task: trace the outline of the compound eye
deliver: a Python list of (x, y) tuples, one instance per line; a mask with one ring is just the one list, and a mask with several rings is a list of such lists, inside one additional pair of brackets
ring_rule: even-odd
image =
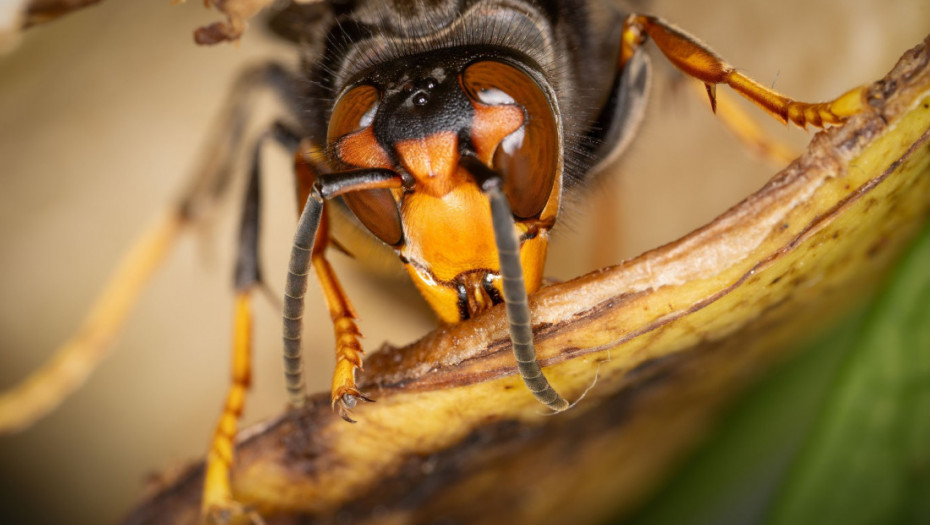
[(363, 225), (382, 241), (391, 246), (398, 246), (403, 240), (403, 229), (398, 205), (391, 191), (386, 189), (374, 189), (354, 192), (343, 195), (344, 202)]
[[(329, 123), (327, 140), (330, 145), (339, 144), (334, 150), (337, 159), (347, 167), (376, 167), (385, 165), (384, 155), (369, 129), (368, 133), (345, 138), (369, 127), (373, 121), (379, 104), (380, 93), (375, 87), (368, 85), (361, 85), (350, 90), (340, 97), (334, 109)], [(397, 202), (390, 190), (382, 189), (356, 191), (342, 197), (348, 207), (364, 226), (385, 243), (394, 246), (403, 241), (403, 230)]]
[(329, 123), (327, 140), (330, 144), (347, 135), (365, 128), (371, 124), (378, 107), (380, 95), (378, 89), (369, 85), (362, 85), (351, 89), (340, 97), (332, 113)]
[[(476, 129), (497, 129), (500, 133), (486, 133), (489, 138), (472, 136), (473, 141), (500, 140), (494, 147), (490, 166), (504, 178), (504, 189), (515, 216), (522, 219), (538, 217), (547, 204), (561, 165), (561, 156), (556, 118), (548, 96), (535, 80), (518, 68), (502, 62), (488, 60), (472, 63), (462, 73), (462, 85), (476, 107)], [(508, 124), (511, 120), (500, 109), (515, 106), (523, 111), (523, 121), (516, 130), (510, 131)], [(482, 118), (490, 121), (486, 127), (479, 124)], [(475, 144), (479, 151), (488, 147)], [(498, 139), (502, 132), (510, 133)]]

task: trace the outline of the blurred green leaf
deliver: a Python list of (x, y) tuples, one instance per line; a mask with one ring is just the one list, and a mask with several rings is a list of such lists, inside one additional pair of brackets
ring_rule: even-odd
[(800, 352), (798, 357), (777, 371), (742, 400), (708, 445), (686, 464), (672, 482), (628, 524), (801, 524), (930, 523), (930, 226), (929, 222), (868, 311), (854, 315)]
[(930, 230), (926, 229), (898, 266), (892, 279), (872, 308), (834, 382), (820, 418), (792, 468), (772, 509), (770, 523), (775, 525), (814, 523), (930, 523), (928, 481), (930, 477)]

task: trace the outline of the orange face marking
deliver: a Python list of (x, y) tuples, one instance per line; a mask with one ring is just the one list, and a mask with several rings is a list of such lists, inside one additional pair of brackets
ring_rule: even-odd
[[(488, 199), (471, 180), (456, 186), (444, 195), (438, 196), (418, 191), (404, 196), (402, 218), (406, 235), (405, 244), (399, 253), (410, 262), (406, 267), (415, 285), (443, 321), (452, 323), (461, 321), (456, 285), (469, 283), (469, 272), (482, 271), (495, 275), (500, 271)], [(521, 247), (521, 259), (527, 291), (531, 293), (540, 288), (545, 261), (548, 237), (547, 231), (541, 231), (536, 237), (526, 240)], [(479, 310), (488, 307), (477, 297), (469, 297), (469, 305), (483, 305)], [(456, 179), (469, 176), (459, 167)], [(499, 278), (494, 285), (500, 294)], [(467, 289), (470, 295), (475, 290)]]
[(344, 163), (363, 168), (375, 168), (392, 169), (393, 165), (389, 156), (379, 144), (370, 125), (369, 126), (361, 130), (343, 137), (338, 140), (335, 145), (336, 156)]
[[(412, 138), (393, 139), (382, 146), (374, 132), (372, 118), (380, 103), (380, 94), (373, 86), (360, 86), (349, 91), (337, 105), (329, 130), (331, 152), (344, 164), (362, 168), (380, 168), (409, 173), (416, 183), (402, 191), (373, 190), (352, 192), (343, 197), (356, 216), (374, 234), (397, 250), (418, 289), (444, 322), (454, 323), (488, 309), (502, 297), (497, 250), (488, 200), (466, 169), (460, 167), (459, 137), (463, 129), (442, 129)], [(469, 65), (459, 78), (460, 86), (467, 94), (474, 112), (467, 128), (469, 145), (478, 159), (500, 173), (506, 179), (505, 190), (516, 214), (518, 234), (534, 233), (521, 244), (520, 258), (528, 293), (537, 290), (541, 285), (548, 241), (548, 227), (537, 228), (559, 209), (561, 163), (556, 155), (559, 135), (545, 95), (530, 77), (513, 66), (491, 60)]]
[[(450, 281), (463, 272), (482, 268), (493, 269), (497, 267), (497, 252), (494, 240), (489, 203), (486, 197), (473, 182), (458, 185), (450, 191), (440, 196), (418, 191), (405, 196), (402, 209), (402, 218), (408, 235), (403, 255), (410, 259), (428, 264), (435, 278), (442, 281)], [(459, 178), (468, 175), (459, 167)]]
[(457, 148), (458, 140), (454, 131), (442, 131), (426, 137), (406, 140), (398, 142), (395, 147), (405, 168), (417, 181), (417, 192), (422, 192), (438, 197), (446, 194), (459, 184), (463, 183), (468, 178), (463, 178), (458, 172), (459, 153)]
[(524, 112), (518, 106), (510, 105), (490, 106), (474, 102), (475, 116), (472, 123), (471, 132), (472, 143), (479, 159), (486, 164), (490, 165), (494, 153), (505, 137), (518, 130), (524, 121)]

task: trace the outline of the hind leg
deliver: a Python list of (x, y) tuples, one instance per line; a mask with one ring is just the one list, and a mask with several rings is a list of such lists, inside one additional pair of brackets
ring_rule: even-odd
[(838, 124), (862, 110), (865, 104), (863, 87), (853, 89), (831, 101), (820, 103), (808, 103), (795, 100), (764, 86), (736, 69), (694, 37), (660, 18), (635, 14), (631, 14), (624, 23), (620, 62), (621, 69), (630, 60), (634, 52), (650, 38), (669, 61), (682, 72), (703, 82), (712, 107), (716, 111), (716, 85), (724, 83), (783, 123), (791, 122), (805, 129), (807, 125), (821, 127), (830, 124)]
[(0, 393), (0, 434), (23, 430), (52, 410), (82, 384), (90, 374), (109, 353), (116, 335), (151, 278), (160, 267), (183, 232), (202, 222), (225, 196), (237, 152), (241, 147), (246, 124), (256, 95), (270, 87), (286, 100), (291, 100), (294, 96), (288, 74), (278, 64), (265, 64), (244, 73), (235, 85), (215, 132), (205, 147), (203, 160), (180, 197), (162, 213), (160, 218), (141, 234), (126, 254), (73, 336), (61, 345), (45, 364), (10, 390)]

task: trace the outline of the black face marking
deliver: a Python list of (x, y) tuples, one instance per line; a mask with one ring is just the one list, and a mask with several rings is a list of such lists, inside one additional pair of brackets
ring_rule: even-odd
[(379, 86), (384, 94), (373, 123), (373, 130), (376, 138), (385, 150), (390, 151), (394, 145), (401, 141), (428, 137), (443, 131), (451, 131), (457, 134), (470, 128), (474, 115), (474, 108), (459, 83), (458, 74), (443, 74), (440, 81), (434, 73), (458, 70), (459, 64), (448, 65), (448, 56), (415, 55), (394, 61), (381, 71)]
[(356, 86), (364, 84), (373, 86), (382, 94), (372, 124), (374, 135), (380, 146), (390, 153), (399, 142), (430, 137), (440, 132), (451, 132), (460, 138), (459, 149), (468, 149), (475, 108), (461, 84), (461, 73), (472, 63), (486, 60), (503, 62), (526, 72), (531, 78), (540, 67), (528, 57), (513, 50), (489, 46), (468, 45), (431, 51), (398, 58), (369, 68), (354, 76), (342, 91), (346, 92)]

